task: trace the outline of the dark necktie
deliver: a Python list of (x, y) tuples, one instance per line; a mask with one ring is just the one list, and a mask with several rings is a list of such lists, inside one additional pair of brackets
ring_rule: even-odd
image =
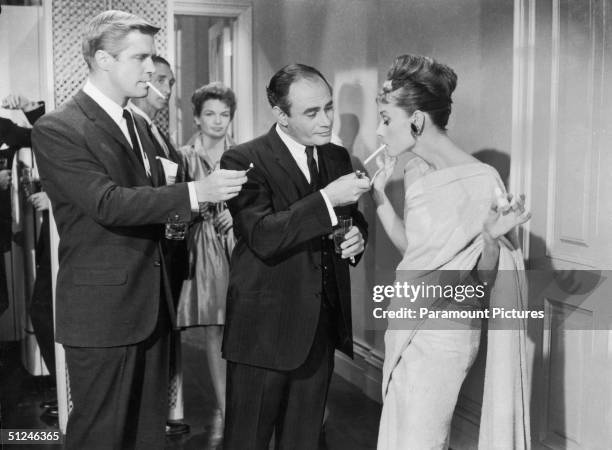
[(306, 146), (305, 150), (307, 158), (307, 162), (310, 175), (310, 185), (313, 191), (319, 190), (319, 173), (316, 162), (314, 158), (314, 146)]
[(144, 168), (144, 164), (140, 147), (137, 135), (133, 118), (130, 112), (126, 108), (123, 111), (123, 116), (126, 121), (127, 126), (129, 135), (132, 142), (132, 148), (141, 164)]

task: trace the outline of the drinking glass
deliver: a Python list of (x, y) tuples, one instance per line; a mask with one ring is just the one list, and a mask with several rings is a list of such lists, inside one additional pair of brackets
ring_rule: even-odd
[(184, 240), (188, 223), (180, 220), (180, 216), (177, 214), (168, 217), (167, 221), (165, 225), (165, 237), (170, 240)]
[(338, 216), (338, 224), (334, 228), (332, 233), (333, 237), (335, 252), (341, 255), (342, 251), (340, 244), (345, 240), (345, 236), (352, 226), (352, 217), (348, 216)]

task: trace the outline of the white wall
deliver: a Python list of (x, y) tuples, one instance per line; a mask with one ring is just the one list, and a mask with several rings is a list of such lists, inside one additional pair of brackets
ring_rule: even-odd
[(44, 92), (45, 81), (42, 69), (42, 52), (45, 47), (40, 45), (43, 40), (42, 6), (9, 6), (3, 5), (0, 17), (0, 99), (11, 93), (19, 93), (31, 99), (45, 99)]

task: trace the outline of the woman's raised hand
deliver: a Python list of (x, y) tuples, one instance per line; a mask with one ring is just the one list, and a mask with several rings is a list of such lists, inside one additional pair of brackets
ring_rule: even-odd
[(383, 192), (388, 182), (391, 177), (394, 170), (395, 165), (397, 161), (397, 157), (392, 157), (388, 155), (386, 151), (376, 157), (376, 161), (378, 169), (372, 177), (371, 182), (373, 187), (376, 191)]
[(531, 217), (531, 213), (525, 209), (525, 195), (522, 194), (517, 198), (511, 194), (499, 192), (497, 197), (493, 202), (483, 226), (483, 231), (487, 236), (493, 239), (497, 239), (504, 235), (516, 227), (528, 221)]

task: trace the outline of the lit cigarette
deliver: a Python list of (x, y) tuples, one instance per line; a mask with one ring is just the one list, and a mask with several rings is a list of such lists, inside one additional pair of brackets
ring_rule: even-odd
[(383, 144), (363, 162), (364, 165), (368, 164), (375, 156), (386, 148), (386, 144)]
[(158, 96), (164, 99), (166, 99), (166, 96), (159, 91), (151, 82), (147, 81), (146, 83), (148, 87), (154, 91)]
[(254, 168), (254, 164), (251, 162), (245, 172), (246, 173), (252, 169)]

